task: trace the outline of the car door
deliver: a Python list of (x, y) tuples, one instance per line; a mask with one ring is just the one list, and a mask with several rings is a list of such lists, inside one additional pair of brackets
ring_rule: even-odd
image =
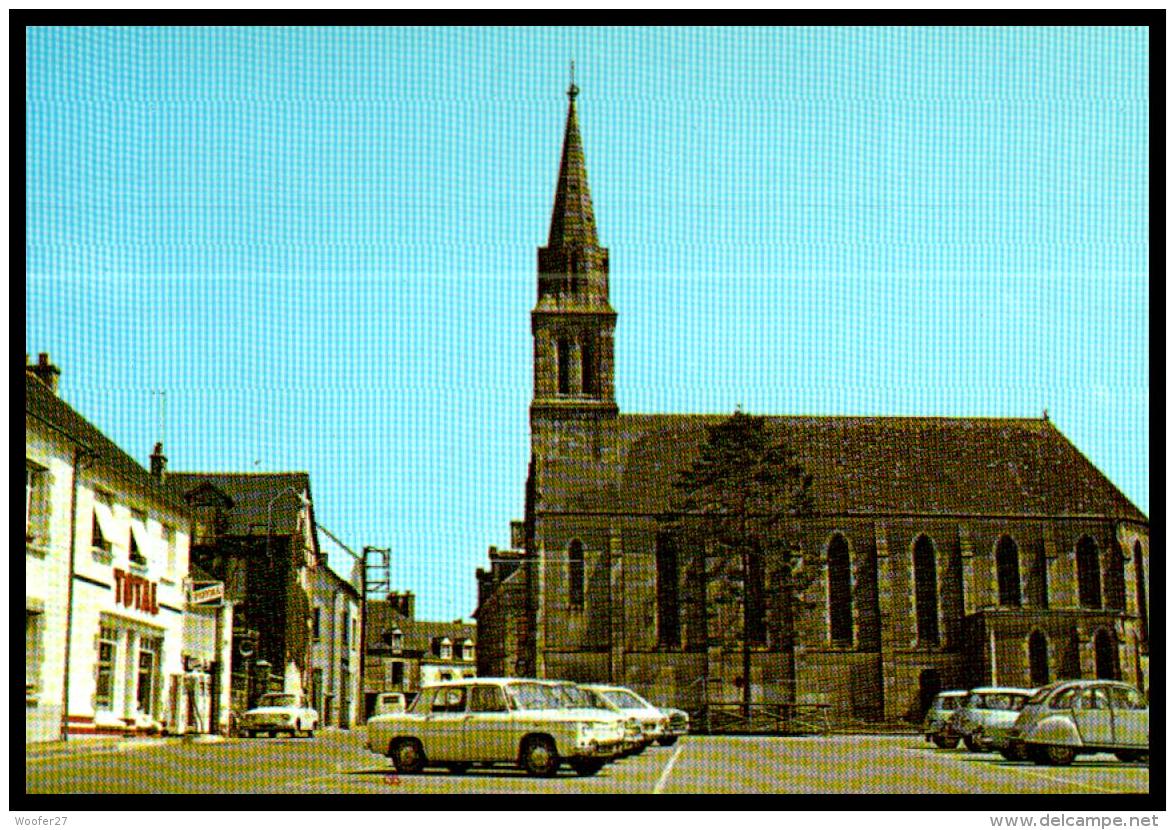
[(464, 745), (467, 687), (463, 686), (445, 686), (438, 688), (434, 698), (431, 713), (426, 717), (425, 732), (426, 737), (425, 753), (432, 760), (442, 761), (449, 760), (455, 761), (466, 760)]
[(1149, 746), (1149, 708), (1141, 694), (1134, 688), (1113, 686), (1105, 689), (1113, 710), (1114, 732), (1114, 745), (1118, 747), (1136, 748)]
[(1114, 739), (1113, 712), (1104, 690), (1100, 687), (1089, 687), (1079, 690), (1073, 697), (1071, 703), (1074, 723), (1085, 747), (1104, 747), (1113, 745)]
[(512, 733), (512, 719), (506, 698), (501, 687), (494, 684), (480, 684), (471, 686), (467, 724), (467, 735), (469, 759), (487, 762), (513, 761), (517, 755), (517, 744)]

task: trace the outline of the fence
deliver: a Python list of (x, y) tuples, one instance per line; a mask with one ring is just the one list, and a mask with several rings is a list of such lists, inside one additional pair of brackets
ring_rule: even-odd
[(706, 734), (825, 735), (831, 730), (831, 705), (824, 702), (799, 702), (801, 703), (767, 704), (716, 703), (704, 705), (701, 709), (691, 712), (691, 732)]

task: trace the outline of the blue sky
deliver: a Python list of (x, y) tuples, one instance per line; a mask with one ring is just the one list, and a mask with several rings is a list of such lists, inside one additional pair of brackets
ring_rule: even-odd
[[(391, 546), (393, 587), (417, 591), (421, 615), (450, 620), (475, 610), (475, 570), (523, 511), (531, 385), (529, 312), (534, 303), (536, 248), (546, 241), (564, 123), (569, 59), (576, 59), (581, 129), (601, 242), (611, 250), (612, 305), (617, 309), (617, 398), (622, 411), (871, 414), (1040, 417), (1042, 411), (1145, 512), (1149, 513), (1148, 54), (1145, 28), (535, 29), (86, 29), (30, 29), (27, 36), (26, 352), (48, 351), (62, 370), (62, 396), (143, 463), (162, 433), (172, 470), (310, 472), (319, 521), (352, 547)], [(167, 391), (163, 427), (154, 390)]]

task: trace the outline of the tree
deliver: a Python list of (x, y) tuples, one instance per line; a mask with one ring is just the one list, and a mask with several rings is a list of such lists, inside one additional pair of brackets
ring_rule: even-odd
[(674, 485), (679, 493), (673, 504), (673, 522), (699, 526), (706, 539), (725, 548), (738, 566), (738, 580), (732, 580), (721, 562), (715, 573), (705, 573), (706, 582), (719, 576), (727, 600), (742, 604), (741, 646), (743, 675), (742, 692), (743, 717), (751, 716), (751, 647), (766, 642), (765, 614), (768, 595), (778, 595), (782, 612), (779, 628), (783, 650), (787, 653), (789, 676), (794, 682), (794, 611), (799, 593), (817, 576), (814, 568), (803, 568), (798, 547), (784, 538), (787, 520), (813, 513), (812, 478), (796, 460), (793, 450), (770, 435), (765, 417), (747, 415), (739, 409), (726, 421), (706, 428), (706, 439), (694, 464), (680, 473)]

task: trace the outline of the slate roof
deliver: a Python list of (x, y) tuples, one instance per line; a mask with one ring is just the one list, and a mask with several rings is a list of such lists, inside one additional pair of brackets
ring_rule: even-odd
[(416, 620), (405, 617), (385, 601), (369, 600), (366, 604), (367, 624), (367, 640), (369, 648), (388, 648), (388, 642), (384, 640), (384, 634), (398, 628), (402, 631), (403, 639), (403, 652), (408, 653), (432, 654), (432, 643), (434, 638), (449, 637), (455, 647), (465, 639), (476, 641), (476, 624), (460, 622), (440, 622)]
[[(1147, 522), (1147, 518), (1047, 419), (767, 416), (769, 429), (796, 452), (799, 460), (814, 477), (813, 490), (817, 512), (826, 514), (901, 515), (1093, 516)], [(665, 510), (675, 492), (673, 485), (679, 471), (692, 463), (706, 437), (705, 426), (722, 422), (727, 416), (671, 415), (619, 415), (617, 426), (622, 456), (619, 481), (613, 495), (619, 513), (655, 513)]]
[(189, 506), (150, 475), (150, 472), (70, 406), (36, 377), (25, 372), (25, 412), (63, 434), (70, 440), (80, 444), (82, 448), (95, 454), (96, 462), (111, 470), (137, 491), (187, 515), (191, 513)]
[(548, 246), (553, 248), (568, 245), (598, 246), (598, 238), (587, 177), (585, 160), (576, 111), (575, 99), (579, 89), (573, 85), (568, 90), (569, 102), (559, 175), (548, 239)]
[(183, 499), (186, 495), (204, 485), (210, 485), (231, 499), (232, 507), (226, 511), (229, 535), (266, 534), (269, 518), (269, 507), (272, 502), (272, 533), (276, 535), (289, 535), (295, 531), (297, 515), (302, 506), (300, 500), (289, 490), (310, 495), (309, 474), (304, 472), (260, 473), (231, 473), (167, 472), (165, 484), (177, 498)]

